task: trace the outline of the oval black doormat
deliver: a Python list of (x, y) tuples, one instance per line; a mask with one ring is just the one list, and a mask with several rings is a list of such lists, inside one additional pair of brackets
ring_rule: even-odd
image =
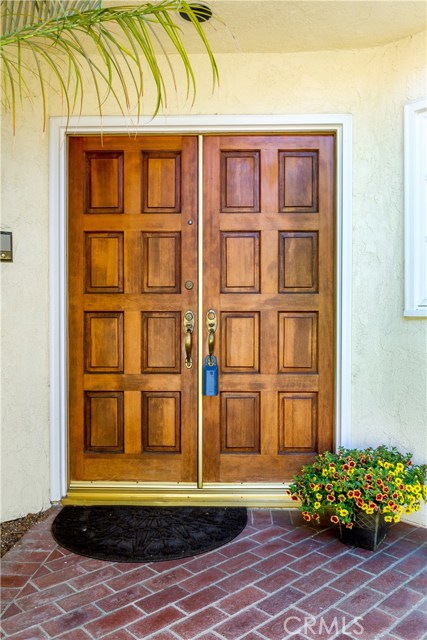
[(55, 539), (61, 546), (77, 554), (107, 561), (124, 562), (152, 562), (183, 558), (207, 552), (223, 545), (235, 538), (245, 527), (247, 522), (247, 513), (245, 508), (217, 507), (149, 507), (127, 506), (65, 506), (52, 523), (52, 532)]

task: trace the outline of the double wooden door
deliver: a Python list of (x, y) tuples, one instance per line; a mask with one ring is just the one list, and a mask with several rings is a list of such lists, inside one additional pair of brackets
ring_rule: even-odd
[[(198, 199), (198, 143), (197, 136), (69, 137), (69, 389), (70, 477), (71, 481), (117, 481), (151, 483), (218, 483), (275, 483), (287, 481), (317, 452), (333, 446), (334, 319), (334, 135), (265, 135), (207, 136), (203, 138), (203, 198)], [(214, 351), (218, 364), (218, 395), (198, 399), (200, 369), (208, 352), (207, 310), (213, 310), (216, 317)], [(195, 327), (189, 327), (190, 313)]]

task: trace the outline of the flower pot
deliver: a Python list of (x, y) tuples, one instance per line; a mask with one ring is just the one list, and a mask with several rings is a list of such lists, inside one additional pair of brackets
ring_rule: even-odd
[(391, 524), (384, 521), (384, 516), (380, 513), (368, 514), (361, 510), (356, 513), (355, 525), (350, 529), (340, 524), (340, 539), (343, 543), (374, 551), (375, 551), (384, 539)]

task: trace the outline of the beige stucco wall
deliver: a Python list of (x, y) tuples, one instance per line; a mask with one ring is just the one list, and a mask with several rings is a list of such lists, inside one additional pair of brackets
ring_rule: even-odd
[[(171, 91), (168, 109), (169, 114), (236, 114), (353, 113), (353, 252), (352, 369), (353, 393), (352, 445), (392, 444), (414, 452), (416, 461), (427, 461), (426, 359), (427, 320), (403, 319), (403, 104), (425, 95), (425, 33), (382, 47), (361, 50), (314, 52), (280, 55), (230, 54), (218, 56), (221, 78), (221, 87), (212, 95), (207, 63), (202, 56), (194, 56), (193, 61), (199, 82), (196, 102), (192, 108)], [(10, 133), (10, 120), (4, 117), (2, 143), (2, 228), (14, 232), (15, 254), (14, 264), (1, 264), (2, 280), (2, 521), (49, 506), (48, 233), (48, 134), (42, 135), (37, 103), (18, 115), (18, 130), (14, 139)], [(60, 103), (51, 95), (50, 114), (61, 115)], [(84, 114), (96, 114), (96, 106), (88, 101)], [(111, 104), (103, 113), (118, 113), (116, 106)], [(418, 522), (427, 522), (419, 513)]]

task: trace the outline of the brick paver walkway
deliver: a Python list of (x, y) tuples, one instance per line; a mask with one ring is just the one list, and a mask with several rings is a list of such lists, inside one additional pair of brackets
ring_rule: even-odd
[(394, 526), (379, 550), (374, 553), (340, 544), (333, 529), (314, 529), (304, 525), (298, 512), (281, 510), (250, 510), (248, 526), (236, 540), (219, 549), (197, 557), (163, 563), (135, 564), (110, 563), (78, 556), (59, 548), (50, 535), (50, 525), (55, 513), (47, 520), (37, 525), (2, 559), (2, 637), (17, 640), (59, 639), (64, 640), (133, 640), (137, 639), (174, 640), (238, 640), (283, 640), (290, 637), (299, 640), (343, 640), (351, 638), (365, 640), (420, 640), (427, 637), (427, 530), (401, 524)]

